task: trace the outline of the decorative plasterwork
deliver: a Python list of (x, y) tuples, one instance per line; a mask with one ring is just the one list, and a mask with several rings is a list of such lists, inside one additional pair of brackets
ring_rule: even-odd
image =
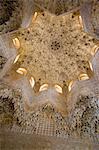
[(83, 32), (83, 28), (79, 22), (79, 16), (73, 16), (73, 13), (69, 14), (70, 15), (56, 17), (46, 12), (42, 13), (44, 14), (38, 14), (37, 19), (30, 25), (28, 29), (24, 30), (20, 30), (17, 34), (13, 34), (12, 37), (14, 40), (17, 37), (20, 42), (20, 47), (18, 51), (20, 56), (17, 62), (19, 66), (19, 68), (25, 68), (30, 75), (34, 77), (36, 81), (40, 81), (40, 84), (48, 83), (49, 84), (58, 84), (62, 86), (63, 86), (65, 81), (67, 85), (69, 81), (76, 80), (81, 73), (87, 73), (91, 74), (90, 64), (89, 64), (93, 56), (92, 53), (92, 49), (93, 49), (95, 45), (93, 37), (90, 36)]
[[(0, 105), (0, 118), (1, 126), (7, 123), (8, 127), (10, 123), (11, 131), (15, 131), (23, 132), (31, 134), (32, 133), (43, 135), (52, 136), (66, 137), (70, 136), (77, 137), (83, 137), (97, 141), (99, 128), (99, 111), (99, 69), (98, 64), (99, 60), (98, 41), (95, 44), (95, 39), (84, 32), (83, 25), (83, 21), (78, 11), (74, 13), (72, 12), (63, 16), (55, 16), (45, 11), (42, 13), (38, 12), (34, 13), (33, 19), (30, 25), (27, 29), (20, 29), (16, 32), (7, 34), (0, 37)], [(29, 23), (27, 20), (28, 16), (26, 12), (26, 16), (24, 16), (24, 22), (22, 27), (28, 27), (25, 23)], [(9, 119), (7, 118), (9, 115)]]
[(84, 30), (91, 35), (99, 40), (99, 14), (98, 16), (99, 12), (99, 8), (98, 10), (99, 6), (99, 1), (97, 0), (93, 2), (89, 2), (89, 0), (86, 4), (85, 2), (81, 8), (81, 10), (80, 10), (83, 21), (84, 26)]

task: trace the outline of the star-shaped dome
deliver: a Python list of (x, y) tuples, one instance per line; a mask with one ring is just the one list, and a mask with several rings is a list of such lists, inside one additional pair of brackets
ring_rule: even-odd
[(84, 33), (83, 29), (79, 21), (79, 16), (72, 13), (71, 14), (59, 17), (54, 16), (46, 12), (44, 12), (44, 13), (37, 16), (37, 18), (30, 26), (27, 30), (20, 30), (19, 33), (15, 34), (14, 36), (18, 35), (17, 36), (20, 42), (21, 47), (20, 45), (19, 53), (20, 57), (17, 63), (19, 63), (19, 67), (21, 68), (25, 68), (35, 79), (37, 82), (40, 78), (41, 79), (40, 83), (58, 84), (62, 86), (64, 81), (67, 83), (78, 78), (78, 76), (82, 73), (87, 73), (87, 70), (90, 68), (89, 63), (91, 61), (92, 55), (92, 49), (95, 47), (94, 38)]
[[(32, 134), (47, 136), (66, 138), (70, 137), (91, 140), (97, 142), (99, 135), (99, 74), (99, 55), (98, 26), (99, 22), (98, 6), (99, 2), (91, 0), (89, 1), (85, 0), (77, 1), (39, 0), (30, 1), (25, 0), (23, 3), (23, 0), (14, 1), (11, 3), (6, 0), (0, 2), (3, 6), (0, 10), (0, 61), (0, 127), (4, 126), (4, 129), (8, 131), (29, 134), (34, 135)], [(7, 14), (6, 11), (12, 8), (14, 9)]]

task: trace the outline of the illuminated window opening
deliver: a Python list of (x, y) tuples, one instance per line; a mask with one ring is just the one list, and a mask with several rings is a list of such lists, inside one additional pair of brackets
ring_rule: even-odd
[(18, 38), (14, 38), (13, 41), (13, 43), (16, 49), (19, 49), (20, 47), (20, 42)]
[(35, 81), (33, 77), (31, 77), (29, 81), (32, 88), (34, 87), (35, 83)]
[(69, 92), (71, 91), (74, 81), (72, 81), (74, 80), (70, 81), (68, 88)]
[(38, 13), (36, 11), (33, 16), (32, 22), (34, 22), (36, 20)]
[(42, 92), (40, 91), (44, 91), (48, 89), (48, 84), (44, 84), (41, 86), (40, 87), (39, 91)]
[(54, 86), (56, 90), (58, 93), (62, 93), (62, 89), (61, 86), (60, 86), (56, 84), (55, 86)]
[(20, 56), (21, 55), (17, 55), (14, 61), (14, 64), (17, 62)]
[(93, 71), (93, 67), (91, 62), (89, 60), (89, 64), (91, 71)]
[(81, 16), (79, 16), (79, 23), (83, 29), (83, 21)]
[(80, 80), (88, 80), (89, 78), (90, 77), (86, 74), (80, 74), (79, 79)]
[(94, 57), (95, 53), (99, 50), (99, 47), (96, 45), (92, 48), (91, 53)]
[(26, 75), (27, 74), (27, 70), (24, 68), (18, 68), (18, 70), (16, 72), (22, 75)]

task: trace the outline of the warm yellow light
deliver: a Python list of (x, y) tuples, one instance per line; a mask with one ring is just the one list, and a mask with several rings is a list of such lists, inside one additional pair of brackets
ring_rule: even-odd
[(98, 50), (99, 48), (96, 44), (91, 50), (91, 55), (92, 53), (93, 57)]
[(54, 86), (56, 90), (58, 93), (62, 93), (62, 89), (61, 86), (60, 86), (56, 84), (55, 86)]
[(18, 70), (16, 72), (20, 74), (25, 75), (27, 74), (27, 70), (23, 68), (18, 68)]
[(83, 17), (79, 16), (79, 22), (82, 28), (83, 28), (83, 23), (82, 18)]
[(32, 89), (34, 87), (35, 83), (35, 81), (33, 77), (31, 77), (29, 81), (31, 85)]
[(14, 38), (13, 41), (13, 43), (16, 49), (19, 49), (20, 47), (20, 42), (18, 38)]
[(14, 64), (17, 62), (20, 56), (21, 55), (17, 55), (14, 61)]
[(91, 70), (93, 71), (92, 63), (89, 61), (89, 65)]
[(88, 80), (89, 78), (87, 74), (80, 74), (79, 79), (80, 80)]
[(48, 84), (44, 84), (41, 86), (40, 87), (39, 91), (42, 92), (40, 91), (44, 91), (48, 89)]
[(36, 11), (33, 16), (32, 22), (33, 20), (33, 23), (36, 19), (38, 14)]
[(71, 80), (68, 87), (69, 93), (71, 91), (73, 83), (74, 83), (73, 79), (72, 82)]

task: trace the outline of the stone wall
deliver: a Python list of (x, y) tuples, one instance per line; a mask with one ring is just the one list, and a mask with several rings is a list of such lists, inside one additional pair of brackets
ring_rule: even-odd
[(99, 145), (94, 143), (94, 144), (92, 143), (84, 142), (78, 139), (68, 139), (68, 140), (66, 139), (50, 137), (34, 135), (22, 134), (17, 133), (5, 132), (2, 130), (0, 130), (0, 143), (1, 147), (0, 147), (1, 149), (0, 150), (28, 150), (26, 149), (31, 150), (98, 150), (99, 146)]

